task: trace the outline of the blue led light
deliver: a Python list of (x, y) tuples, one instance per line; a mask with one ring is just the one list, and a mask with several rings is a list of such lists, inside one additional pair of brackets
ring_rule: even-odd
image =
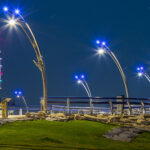
[(20, 95), (23, 93), (20, 91), (17, 93)]
[(81, 79), (84, 79), (86, 77), (83, 75), (81, 75)]
[(100, 44), (100, 41), (98, 40), (96, 40), (96, 44)]
[(18, 93), (17, 91), (14, 92), (16, 96)]
[(79, 78), (78, 75), (75, 75), (75, 79), (78, 79)]
[(14, 13), (15, 11), (15, 14), (20, 14), (20, 10), (19, 9), (15, 9)]
[(3, 9), (4, 12), (7, 12), (8, 11), (8, 7), (6, 6), (4, 6)]
[(106, 44), (107, 43), (103, 41), (102, 44), (102, 46), (105, 46)]
[(141, 67), (139, 68), (142, 70), (145, 68)]

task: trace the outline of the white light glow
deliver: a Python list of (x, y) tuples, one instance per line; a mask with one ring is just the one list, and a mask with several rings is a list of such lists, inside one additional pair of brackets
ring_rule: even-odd
[(17, 98), (20, 98), (20, 95), (17, 95)]
[(20, 14), (20, 10), (18, 9), (16, 9), (15, 12), (16, 14)]
[(140, 72), (138, 74), (139, 77), (143, 76), (143, 74), (144, 73)]
[(100, 44), (100, 41), (98, 40), (95, 42), (98, 44)]
[(105, 46), (106, 44), (106, 42), (102, 42), (102, 45)]
[(11, 24), (11, 26), (16, 24), (16, 21), (14, 19), (10, 19), (8, 22), (10, 26)]
[(77, 82), (78, 84), (82, 84), (80, 83), (83, 81), (79, 80)]
[(5, 6), (3, 9), (6, 13), (8, 11), (8, 7)]
[(105, 52), (106, 51), (102, 48), (101, 48), (96, 52), (100, 55), (103, 55)]

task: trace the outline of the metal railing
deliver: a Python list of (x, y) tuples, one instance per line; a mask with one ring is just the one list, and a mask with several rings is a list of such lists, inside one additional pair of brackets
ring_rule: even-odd
[[(142, 114), (149, 113), (150, 113), (150, 99), (148, 98), (126, 98), (123, 96), (118, 96), (116, 97), (48, 97), (48, 102), (46, 103), (50, 104), (51, 111), (56, 112), (64, 112), (69, 114), (72, 113), (81, 113), (100, 114), (102, 113), (107, 114), (130, 114), (130, 108), (131, 110), (131, 114), (139, 114), (144, 113)], [(93, 108), (91, 110), (90, 105), (90, 99), (92, 99)]]

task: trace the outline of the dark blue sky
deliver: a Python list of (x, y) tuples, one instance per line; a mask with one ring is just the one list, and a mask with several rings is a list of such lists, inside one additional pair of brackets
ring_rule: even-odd
[[(150, 2), (143, 0), (128, 0), (124, 1), (114, 0), (107, 0), (103, 1), (99, 0), (22, 0), (11, 0), (7, 1), (1, 0), (1, 5), (9, 4), (11, 8), (20, 7), (23, 14), (30, 25), (37, 38), (45, 61), (48, 85), (48, 96), (85, 96), (86, 94), (82, 87), (76, 84), (72, 76), (78, 73), (85, 73), (92, 92), (93, 96), (115, 96), (125, 94), (123, 83), (120, 74), (111, 58), (107, 55), (104, 57), (98, 58), (95, 54), (94, 50), (96, 46), (94, 42), (98, 38), (106, 41), (119, 60), (123, 68), (127, 78), (129, 86), (130, 97), (150, 97), (150, 85), (146, 79), (138, 79), (136, 75), (136, 67), (141, 64), (143, 64), (148, 74), (150, 74)], [(42, 95), (42, 88), (41, 75), (39, 71), (35, 66), (32, 61), (35, 56), (34, 52), (29, 42), (19, 27), (17, 33), (15, 30), (9, 31), (9, 29), (3, 30), (1, 29), (1, 33), (0, 35), (3, 40), (0, 41), (0, 47), (3, 53), (3, 70), (4, 74), (3, 79), (3, 90), (0, 92), (2, 96), (13, 96), (13, 91), (16, 89), (22, 89), (27, 100), (31, 104), (39, 103), (39, 99)], [(3, 23), (0, 23), (1, 27), (3, 27)], [(1, 19), (5, 16), (1, 15)]]

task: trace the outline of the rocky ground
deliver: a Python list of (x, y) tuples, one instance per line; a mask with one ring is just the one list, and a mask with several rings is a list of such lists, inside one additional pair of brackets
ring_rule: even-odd
[(115, 140), (126, 142), (130, 142), (131, 141), (139, 135), (140, 133), (145, 132), (145, 130), (140, 128), (126, 126), (122, 126), (120, 127), (114, 128), (106, 133), (104, 136), (104, 137), (109, 138)]

